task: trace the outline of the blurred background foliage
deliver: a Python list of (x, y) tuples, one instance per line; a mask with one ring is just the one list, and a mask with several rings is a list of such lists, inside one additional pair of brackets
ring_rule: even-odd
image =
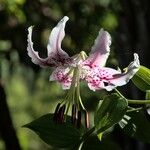
[[(107, 65), (115, 67), (121, 66), (121, 69), (127, 65), (133, 58), (133, 53), (136, 52), (140, 54), (142, 64), (148, 67), (150, 64), (148, 55), (150, 46), (148, 41), (149, 39), (149, 18), (147, 18), (149, 12), (148, 10), (149, 2), (146, 0), (141, 4), (140, 0), (135, 1), (131, 0), (91, 0), (31, 0), (0, 0), (0, 74), (1, 82), (3, 82), (6, 92), (8, 105), (15, 129), (22, 149), (27, 150), (50, 149), (48, 146), (41, 142), (41, 140), (31, 132), (21, 127), (23, 125), (42, 115), (53, 111), (53, 106), (66, 94), (57, 83), (52, 82), (48, 82), (49, 77), (51, 70), (49, 69), (41, 69), (40, 67), (33, 64), (27, 54), (27, 30), (29, 26), (34, 25), (33, 39), (35, 50), (39, 51), (40, 56), (46, 57), (46, 48), (49, 34), (52, 29), (63, 16), (67, 15), (70, 19), (66, 26), (66, 36), (61, 47), (71, 56), (83, 50), (88, 53), (100, 29), (103, 28), (109, 31), (112, 36), (111, 54)], [(87, 108), (92, 111), (93, 108), (97, 106), (98, 100), (104, 95), (104, 91), (95, 93), (94, 98), (93, 96), (88, 88), (83, 84), (82, 93), (82, 97)], [(143, 97), (142, 93), (129, 84), (129, 85), (120, 89), (128, 96), (138, 98)], [(0, 149), (2, 150), (6, 148), (2, 138), (0, 141)], [(125, 138), (128, 143), (133, 143)]]

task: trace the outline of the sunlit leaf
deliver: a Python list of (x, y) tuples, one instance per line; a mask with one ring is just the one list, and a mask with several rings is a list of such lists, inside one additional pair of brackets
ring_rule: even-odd
[(125, 114), (119, 123), (119, 126), (123, 129), (128, 123), (131, 118), (130, 116), (126, 115)]
[(147, 90), (146, 93), (145, 99), (148, 100), (150, 100), (150, 90)]
[(51, 114), (47, 114), (37, 119), (30, 123), (25, 125), (24, 127), (26, 127), (32, 130), (37, 134), (38, 134), (41, 139), (48, 144), (55, 147), (64, 148), (68, 148), (75, 145), (79, 140), (81, 136), (81, 134), (72, 124), (67, 121), (67, 122), (62, 124), (58, 124), (53, 121), (53, 115)]
[(106, 130), (111, 127), (115, 124), (117, 123), (122, 119), (126, 112), (127, 108), (127, 103), (126, 99), (122, 98), (116, 94), (112, 94), (109, 96), (105, 97), (98, 110), (95, 115), (94, 120), (97, 131), (98, 134)]
[(141, 66), (139, 70), (134, 76), (132, 79), (133, 83), (141, 90), (143, 91), (150, 90), (150, 69), (147, 68), (143, 66)]

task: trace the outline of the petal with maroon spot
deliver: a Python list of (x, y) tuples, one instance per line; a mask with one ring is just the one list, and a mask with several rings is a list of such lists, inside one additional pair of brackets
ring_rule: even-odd
[(120, 72), (120, 71), (110, 68), (106, 67), (98, 68), (100, 67), (95, 67), (91, 69), (88, 70), (85, 79), (88, 83), (89, 88), (94, 91), (96, 90), (107, 89), (105, 90), (110, 91), (112, 90), (118, 86), (121, 86), (127, 84), (129, 81), (134, 75), (138, 70), (140, 66), (139, 59), (137, 54), (134, 54), (134, 61), (130, 63), (125, 72), (123, 73)]
[(61, 67), (57, 67), (52, 73), (50, 76), (49, 80), (52, 81), (58, 81), (61, 85), (64, 90), (69, 89), (70, 89), (71, 84), (72, 80), (72, 76), (73, 76), (70, 72), (70, 68)]

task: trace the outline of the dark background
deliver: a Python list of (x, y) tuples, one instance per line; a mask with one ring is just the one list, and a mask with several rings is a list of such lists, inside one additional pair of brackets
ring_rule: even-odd
[[(52, 29), (63, 16), (67, 15), (71, 19), (67, 22), (66, 29), (66, 36), (61, 47), (71, 56), (83, 50), (87, 53), (89, 52), (100, 29), (100, 28), (104, 28), (111, 34), (112, 38), (111, 54), (107, 63), (108, 66), (124, 68), (133, 60), (133, 53), (135, 52), (139, 54), (141, 64), (149, 68), (150, 64), (149, 58), (150, 54), (150, 0), (64, 0), (0, 0), (0, 149), (16, 150), (19, 149), (28, 150), (49, 149), (38, 137), (26, 129), (21, 128), (22, 125), (27, 123), (45, 113), (52, 112), (55, 105), (58, 99), (63, 96), (63, 92), (60, 87), (60, 86), (55, 83), (49, 83), (48, 80), (50, 73), (50, 69), (44, 70), (33, 64), (27, 54), (27, 30), (29, 26), (34, 25), (33, 36), (34, 46), (35, 50), (39, 51), (40, 56), (46, 57), (46, 46), (49, 34)], [(114, 129), (112, 138), (120, 146), (122, 150), (130, 150), (134, 149), (139, 150), (148, 150), (150, 145), (131, 138), (127, 136), (118, 129)], [(134, 99), (139, 99), (144, 97), (144, 94), (135, 88), (131, 82), (127, 86), (120, 88), (126, 97)], [(86, 99), (87, 107), (94, 107), (97, 103), (95, 99), (101, 97), (103, 93), (99, 92), (96, 92), (94, 97), (86, 87), (82, 90), (88, 92), (88, 94), (82, 98)]]

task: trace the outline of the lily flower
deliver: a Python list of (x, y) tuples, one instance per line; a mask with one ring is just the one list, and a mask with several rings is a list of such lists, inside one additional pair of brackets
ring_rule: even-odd
[(65, 119), (65, 115), (68, 111), (71, 103), (72, 103), (72, 117), (71, 121), (77, 128), (80, 127), (81, 121), (81, 112), (84, 111), (85, 121), (85, 127), (89, 128), (88, 114), (82, 102), (80, 94), (80, 81), (83, 80), (87, 82), (89, 88), (94, 91), (97, 90), (105, 89), (109, 92), (118, 86), (122, 86), (128, 83), (129, 81), (134, 75), (138, 70), (140, 66), (138, 54), (134, 53), (134, 59), (125, 70), (124, 72), (119, 71), (111, 68), (105, 67), (106, 62), (110, 53), (111, 37), (109, 33), (105, 30), (101, 29), (98, 36), (95, 41), (94, 45), (91, 50), (91, 51), (88, 57), (84, 51), (82, 51), (76, 55), (71, 57), (64, 51), (63, 51), (61, 47), (61, 43), (65, 35), (65, 25), (69, 18), (66, 15), (57, 25), (51, 32), (48, 42), (47, 49), (47, 58), (40, 58), (37, 51), (33, 50), (32, 33), (33, 26), (29, 27), (28, 30), (29, 34), (28, 35), (28, 45), (27, 49), (29, 57), (31, 58), (32, 62), (42, 67), (52, 67), (55, 69), (50, 76), (50, 81), (57, 81), (61, 84), (63, 89), (69, 89), (65, 99), (60, 103), (56, 107), (54, 115), (54, 120), (58, 123), (63, 123)]
[(28, 30), (29, 34), (28, 35), (28, 46), (27, 48), (28, 54), (31, 58), (32, 62), (36, 64), (41, 66), (42, 67), (52, 67), (65, 66), (63, 65), (72, 63), (73, 59), (70, 57), (68, 55), (65, 51), (63, 51), (61, 47), (61, 43), (65, 35), (65, 30), (64, 32), (65, 25), (68, 19), (69, 19), (66, 15), (57, 25), (52, 31), (49, 38), (47, 48), (47, 53), (48, 57), (43, 59), (39, 57), (38, 52), (34, 51), (33, 46), (32, 38), (32, 34), (33, 26), (29, 27)]
[(106, 63), (108, 57), (110, 53), (111, 38), (110, 34), (102, 29), (101, 29), (97, 38), (96, 39), (94, 44), (88, 57), (87, 56), (83, 51), (75, 56), (71, 57), (64, 51), (63, 51), (61, 47), (61, 43), (65, 35), (65, 25), (69, 18), (66, 15), (57, 25), (52, 31), (49, 38), (47, 48), (47, 53), (48, 57), (46, 58), (40, 58), (37, 51), (34, 51), (33, 47), (32, 36), (32, 32), (33, 26), (29, 27), (28, 32), (29, 30), (28, 39), (28, 46), (27, 48), (28, 54), (31, 58), (32, 62), (43, 67), (53, 67), (55, 68), (51, 75), (50, 76), (50, 81), (54, 81), (55, 80), (59, 82), (62, 86), (63, 89), (70, 89), (72, 84), (77, 85), (77, 81), (84, 80), (87, 82), (89, 88), (94, 91), (96, 90), (107, 89), (105, 90), (110, 91), (112, 90), (118, 86), (121, 86), (127, 84), (128, 82), (134, 75), (138, 70), (140, 65), (139, 61), (138, 54), (135, 53), (133, 62), (130, 63), (125, 72), (121, 73), (123, 72), (110, 68), (106, 67), (104, 67)]

